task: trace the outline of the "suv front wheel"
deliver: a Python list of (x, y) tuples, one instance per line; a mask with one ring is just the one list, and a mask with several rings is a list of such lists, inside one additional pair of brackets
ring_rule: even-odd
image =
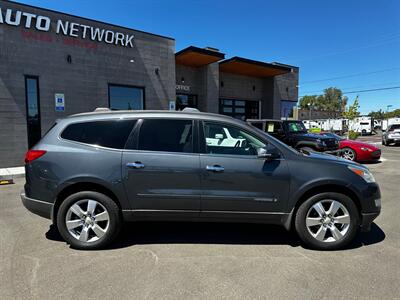
[(360, 220), (358, 210), (353, 200), (343, 194), (335, 193), (321, 193), (310, 198), (301, 204), (296, 214), (295, 223), (296, 230), (301, 240), (310, 248), (324, 250), (331, 250), (343, 248), (353, 240), (359, 228)]
[(86, 250), (103, 248), (111, 242), (117, 235), (121, 226), (121, 221), (119, 209), (115, 202), (107, 196), (98, 192), (88, 191), (83, 191), (71, 195), (64, 200), (60, 206), (57, 215), (57, 226), (60, 233), (66, 242), (70, 244), (73, 248)]

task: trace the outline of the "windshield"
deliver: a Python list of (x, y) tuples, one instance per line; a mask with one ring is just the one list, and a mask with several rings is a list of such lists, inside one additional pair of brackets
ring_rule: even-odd
[(395, 124), (390, 126), (390, 130), (400, 129), (400, 124)]
[(288, 131), (292, 133), (296, 133), (297, 132), (302, 133), (307, 132), (307, 130), (305, 126), (302, 122), (289, 122), (287, 123), (288, 129)]

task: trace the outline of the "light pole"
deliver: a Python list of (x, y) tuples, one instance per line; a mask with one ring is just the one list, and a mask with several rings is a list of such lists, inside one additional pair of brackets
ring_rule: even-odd
[(387, 112), (388, 113), (390, 108), (394, 105), (387, 105), (386, 113)]
[(309, 119), (311, 125), (311, 115), (312, 105), (313, 104), (309, 103), (307, 105), (309, 108)]

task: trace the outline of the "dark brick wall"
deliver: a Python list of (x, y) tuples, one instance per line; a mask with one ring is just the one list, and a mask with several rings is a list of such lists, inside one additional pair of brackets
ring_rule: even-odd
[[(26, 29), (22, 26), (16, 27), (0, 23), (0, 167), (17, 166), (23, 164), (23, 157), (27, 147), (26, 119), (25, 114), (25, 86), (24, 75), (39, 75), (42, 134), (46, 131), (56, 119), (75, 113), (91, 111), (100, 106), (108, 106), (108, 83), (145, 87), (145, 109), (167, 109), (169, 100), (175, 99), (175, 40), (167, 38), (74, 17), (4, 1), (0, 1), (0, 5), (4, 14), (6, 7), (49, 17), (53, 20), (51, 32), (40, 32), (34, 29)], [(133, 48), (107, 44), (102, 42), (94, 42), (89, 39), (72, 38), (55, 34), (55, 22), (59, 19), (134, 35)], [(65, 93), (65, 112), (55, 112), (54, 93)], [(72, 64), (67, 63), (66, 59), (69, 54), (72, 58)], [(156, 67), (160, 72), (155, 72)]]

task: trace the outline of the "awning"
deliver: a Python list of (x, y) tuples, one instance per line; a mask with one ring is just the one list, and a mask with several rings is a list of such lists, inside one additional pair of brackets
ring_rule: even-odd
[(248, 59), (235, 56), (235, 57), (225, 60), (219, 63), (221, 73), (222, 72), (244, 75), (255, 77), (268, 77), (290, 73), (293, 69), (289, 67), (273, 63), (267, 63)]
[(211, 63), (216, 62), (225, 58), (225, 54), (217, 51), (190, 46), (176, 53), (175, 56), (176, 64), (179, 64), (194, 67), (198, 67), (210, 64)]

